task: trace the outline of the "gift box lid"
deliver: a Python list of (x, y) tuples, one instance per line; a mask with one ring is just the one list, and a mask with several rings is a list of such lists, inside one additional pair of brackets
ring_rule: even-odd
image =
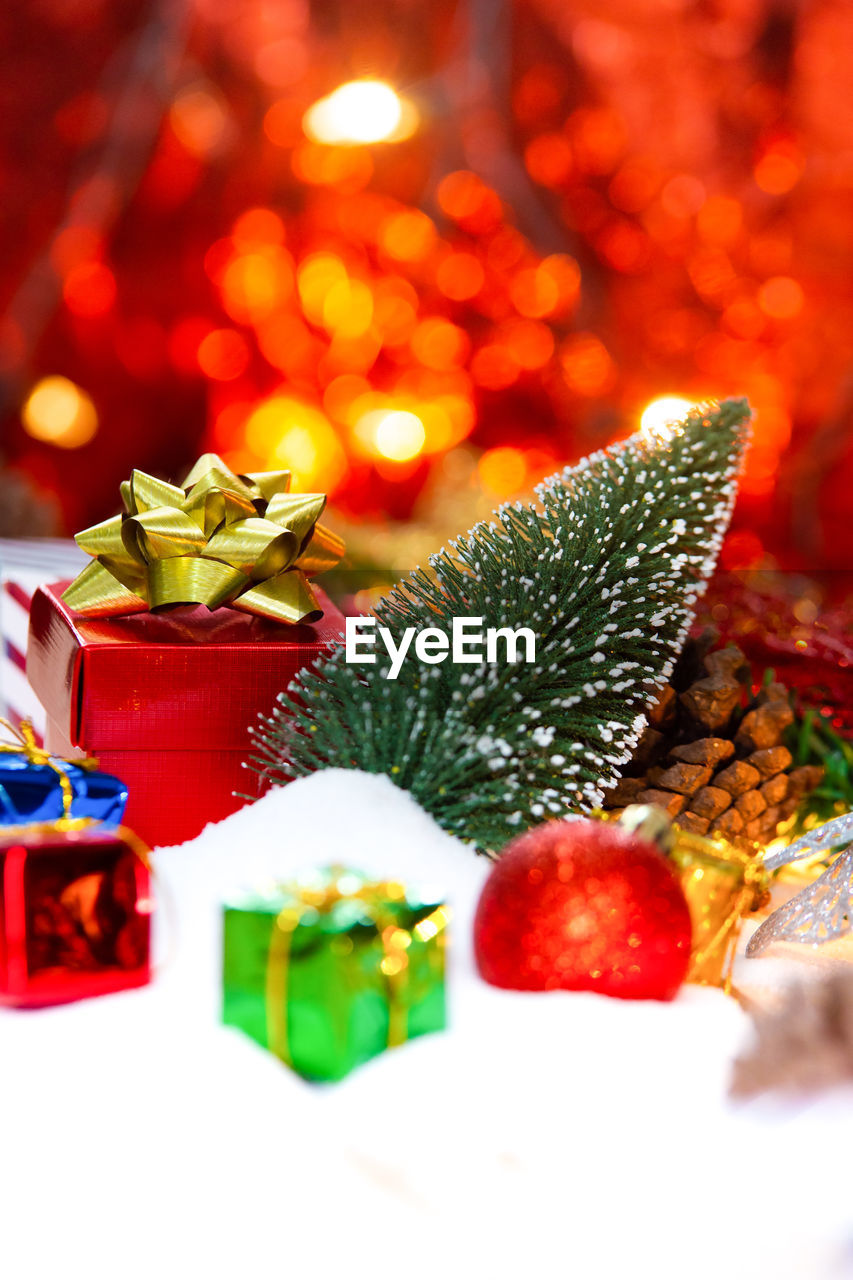
[(343, 636), (344, 617), (319, 588), (314, 587), (325, 616), (317, 623), (288, 626), (225, 607), (210, 612), (204, 606), (161, 614), (143, 613), (100, 619), (75, 614), (60, 598), (68, 582), (39, 588), (32, 601), (26, 675), (47, 712), (73, 745), (95, 753), (106, 750), (246, 750), (248, 729), (259, 712), (267, 713), (298, 671)]
[[(329, 935), (342, 934), (360, 926), (367, 926), (374, 932), (381, 927), (386, 916), (405, 928), (413, 927), (424, 917), (442, 910), (442, 927), (448, 914), (442, 897), (419, 889), (409, 889), (394, 882), (374, 882), (359, 872), (338, 868), (322, 868), (290, 882), (238, 890), (229, 895), (222, 904), (225, 912), (242, 912), (274, 920), (283, 910), (292, 909), (298, 917), (300, 941), (314, 934)], [(328, 902), (321, 901), (330, 890)]]
[(132, 848), (129, 839), (135, 841), (135, 837), (124, 828), (112, 826), (107, 827), (97, 823), (77, 828), (65, 829), (60, 825), (50, 822), (36, 822), (17, 826), (0, 826), (0, 856), (14, 849), (22, 848), (29, 854), (53, 854), (58, 850), (71, 853), (76, 849), (89, 850), (124, 848)]

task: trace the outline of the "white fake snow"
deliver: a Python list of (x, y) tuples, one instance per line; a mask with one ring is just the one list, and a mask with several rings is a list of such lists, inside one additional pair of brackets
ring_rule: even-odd
[[(4, 1107), (0, 1180), (3, 1274), (13, 1280), (218, 1277), (260, 1280), (291, 1276), (540, 1277), (700, 1280), (705, 1277), (836, 1280), (853, 1274), (853, 1209), (847, 1156), (853, 1137), (853, 1093), (841, 1091), (800, 1107), (771, 1101), (736, 1107), (724, 1097), (732, 1058), (747, 1035), (748, 1022), (736, 1004), (718, 992), (687, 987), (672, 1005), (622, 1002), (588, 994), (518, 994), (489, 989), (472, 971), (471, 916), (488, 865), (450, 837), (385, 778), (331, 770), (293, 784), (155, 859), (162, 894), (172, 908), (161, 912), (159, 950), (173, 953), (151, 988), (37, 1013), (3, 1012), (0, 1021)], [(335, 861), (446, 893), (455, 910), (450, 986), (453, 1028), (382, 1055), (337, 1086), (310, 1087), (241, 1033), (218, 1025), (220, 900), (235, 888)], [(778, 959), (753, 961), (772, 983)]]

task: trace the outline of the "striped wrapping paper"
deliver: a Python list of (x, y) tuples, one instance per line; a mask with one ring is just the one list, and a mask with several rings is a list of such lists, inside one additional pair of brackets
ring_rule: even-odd
[(17, 725), (24, 718), (30, 719), (40, 741), (44, 730), (44, 711), (26, 679), (25, 661), (30, 603), (36, 588), (42, 584), (73, 577), (89, 560), (73, 541), (45, 539), (13, 540), (0, 539), (0, 639), (2, 643), (0, 654), (0, 713)]

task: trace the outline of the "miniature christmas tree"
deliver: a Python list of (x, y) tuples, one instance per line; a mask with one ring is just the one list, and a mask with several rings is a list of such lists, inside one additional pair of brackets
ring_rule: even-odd
[(745, 399), (693, 410), (683, 421), (655, 434), (643, 432), (546, 480), (536, 492), (542, 506), (518, 503), (500, 508), (493, 522), (478, 525), (430, 559), (430, 573), (418, 568), (375, 609), (376, 620), (398, 643), (405, 629), (445, 628), (454, 617), (483, 618), (483, 628), (531, 629), (535, 636), (535, 661), (425, 664), (411, 657), (390, 680), (391, 661), (378, 645), (374, 666), (347, 664), (343, 647), (300, 676), (258, 731), (252, 766), (274, 784), (329, 766), (384, 773), (414, 796), (446, 830), (487, 850), (498, 850), (512, 834), (546, 818), (595, 807), (618, 780), (646, 723), (644, 712), (671, 673), (701, 593), (714, 566), (734, 502), (737, 472), (748, 434), (749, 410)]

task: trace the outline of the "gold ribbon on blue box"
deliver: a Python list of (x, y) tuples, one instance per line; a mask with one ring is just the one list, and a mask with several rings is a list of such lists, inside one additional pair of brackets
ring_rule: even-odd
[(337, 866), (288, 885), (274, 887), (230, 901), (224, 911), (223, 988), (223, 1021), (244, 1031), (308, 1080), (336, 1081), (381, 1051), (445, 1026), (444, 953), (449, 912), (444, 903), (417, 898), (394, 881), (373, 882)]
[(179, 605), (203, 605), (212, 610), (224, 605), (289, 624), (315, 621), (323, 615), (308, 578), (336, 565), (344, 551), (342, 539), (318, 522), (327, 502), (325, 494), (291, 494), (289, 471), (235, 475), (216, 454), (203, 454), (179, 487), (137, 470), (120, 488), (126, 512), (76, 534), (76, 542), (93, 560), (64, 592), (63, 599), (75, 612), (100, 618), (147, 610), (156, 611)]
[(128, 798), (128, 789), (121, 780), (98, 770), (97, 761), (91, 757), (66, 759), (53, 755), (37, 743), (32, 723), (25, 719), (18, 727), (0, 716), (0, 732), (5, 732), (10, 741), (0, 741), (0, 829), (40, 823), (65, 823), (67, 829), (96, 822), (112, 827), (121, 821)]

